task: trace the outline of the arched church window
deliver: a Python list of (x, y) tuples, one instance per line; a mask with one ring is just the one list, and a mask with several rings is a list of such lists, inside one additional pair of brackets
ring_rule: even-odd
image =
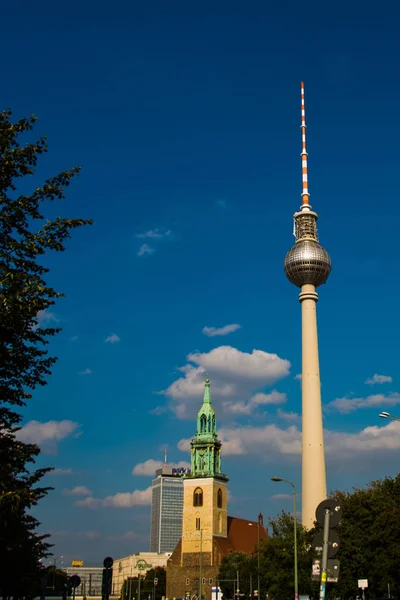
[(200, 518), (197, 517), (196, 520), (196, 530), (200, 530)]
[(208, 432), (212, 431), (211, 430), (211, 416), (209, 416), (208, 419)]
[(217, 494), (217, 506), (218, 508), (222, 508), (222, 491), (219, 487)]
[(207, 419), (205, 414), (202, 414), (200, 420), (200, 433), (205, 433), (206, 431), (207, 423)]
[(194, 490), (193, 501), (193, 506), (203, 506), (203, 492), (201, 488), (197, 488)]
[(216, 417), (217, 416), (213, 415), (212, 422), (212, 431), (215, 432), (216, 428)]

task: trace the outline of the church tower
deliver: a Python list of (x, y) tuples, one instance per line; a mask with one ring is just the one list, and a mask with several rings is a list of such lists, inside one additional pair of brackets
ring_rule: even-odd
[(228, 478), (221, 472), (221, 449), (222, 445), (217, 436), (216, 414), (212, 404), (210, 392), (210, 380), (206, 377), (203, 402), (198, 413), (196, 433), (191, 442), (191, 472), (183, 480), (184, 495), (183, 502), (182, 537), (167, 563), (166, 600), (185, 599), (212, 600), (212, 591), (218, 583), (219, 571), (223, 558), (227, 553), (237, 551), (253, 554), (257, 545), (268, 536), (259, 517), (259, 522), (227, 516), (227, 488)]
[(221, 442), (217, 439), (216, 420), (216, 415), (212, 404), (210, 392), (210, 382), (207, 376), (205, 386), (203, 402), (197, 416), (197, 431), (191, 442), (191, 473), (184, 481), (184, 500), (182, 534), (182, 565), (194, 554), (202, 553), (204, 564), (213, 565), (213, 537), (227, 538), (227, 485), (228, 479), (221, 471)]

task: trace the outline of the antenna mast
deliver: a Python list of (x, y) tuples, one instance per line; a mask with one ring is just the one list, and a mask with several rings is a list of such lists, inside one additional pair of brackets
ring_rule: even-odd
[(305, 97), (304, 82), (301, 82), (301, 120), (302, 142), (302, 150), (301, 154), (302, 160), (302, 202), (301, 211), (308, 211), (310, 210), (308, 184), (308, 169), (307, 158), (308, 156), (306, 148), (306, 132), (305, 109)]

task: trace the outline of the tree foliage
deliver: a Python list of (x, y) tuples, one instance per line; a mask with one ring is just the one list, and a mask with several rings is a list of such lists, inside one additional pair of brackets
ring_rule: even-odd
[[(260, 600), (267, 596), (274, 600), (286, 600), (294, 595), (294, 521), (293, 516), (283, 511), (277, 518), (269, 520), (270, 530), (270, 538), (260, 543)], [(249, 597), (251, 591), (257, 589), (258, 563), (257, 548), (255, 548), (254, 554), (250, 555), (242, 552), (233, 552), (226, 555), (223, 559), (219, 574), (219, 580), (236, 579), (238, 573), (240, 594)], [(298, 570), (299, 580), (299, 590), (301, 594), (315, 594), (316, 587), (311, 580), (311, 560), (310, 545), (313, 534), (297, 523)], [(234, 598), (235, 582), (221, 582), (222, 592), (225, 598)]]
[[(252, 555), (237, 551), (226, 554), (223, 558), (219, 573), (219, 583), (222, 593), (225, 598), (234, 598), (236, 588), (247, 597), (257, 586), (257, 559)], [(239, 588), (236, 587), (238, 583)]]
[[(146, 600), (150, 597), (153, 600), (161, 600), (163, 596), (166, 597), (166, 569), (162, 567), (155, 567), (146, 572), (145, 577), (141, 576), (140, 591), (140, 596), (142, 600)], [(136, 600), (138, 597), (138, 592), (139, 586), (138, 577), (128, 577), (123, 584), (121, 592), (121, 600)], [(154, 579), (158, 579), (157, 585), (154, 585)], [(118, 594), (119, 590), (114, 591)]]
[(33, 469), (40, 448), (33, 444), (25, 444), (17, 439), (22, 420), (21, 409), (31, 397), (36, 386), (44, 386), (56, 359), (48, 354), (47, 344), (60, 329), (46, 326), (41, 318), (62, 294), (52, 288), (45, 280), (49, 270), (43, 262), (50, 251), (63, 251), (72, 230), (90, 222), (90, 220), (57, 218), (46, 221), (44, 210), (45, 203), (63, 199), (65, 190), (80, 168), (75, 168), (48, 179), (29, 195), (17, 193), (19, 187), (29, 187), (25, 179), (34, 175), (39, 156), (48, 151), (46, 137), (35, 142), (22, 144), (24, 136), (32, 130), (37, 117), (23, 118), (13, 124), (11, 111), (0, 112), (0, 560), (3, 576), (0, 583), (3, 596), (15, 592), (16, 582), (39, 573), (39, 559), (47, 555), (50, 547), (46, 537), (35, 533), (39, 523), (28, 513), (47, 493), (50, 488), (38, 486), (39, 481), (49, 469)]
[[(271, 598), (278, 600), (290, 598), (294, 595), (294, 516), (283, 511), (278, 517), (269, 521), (271, 537), (264, 543), (261, 552), (261, 588)], [(311, 540), (314, 532), (306, 529), (297, 521), (296, 525), (298, 565), (298, 578), (299, 594), (315, 595), (316, 587), (311, 580), (311, 569), (312, 555), (310, 551)]]
[(331, 590), (330, 596), (354, 597), (361, 592), (356, 588), (358, 579), (368, 579), (368, 587), (367, 594), (371, 597), (386, 597), (389, 584), (392, 595), (400, 597), (400, 578), (399, 571), (400, 551), (399, 547), (400, 537), (400, 474), (394, 478), (390, 477), (372, 482), (363, 489), (355, 489), (351, 492), (335, 491), (332, 496), (342, 508), (343, 517), (338, 531), (341, 543), (337, 557), (341, 562), (339, 582)]

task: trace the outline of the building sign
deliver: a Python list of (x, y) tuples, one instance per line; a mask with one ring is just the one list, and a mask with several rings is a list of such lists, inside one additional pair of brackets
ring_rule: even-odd
[(72, 567), (83, 567), (84, 563), (84, 561), (80, 560), (73, 560), (71, 564)]
[(190, 469), (186, 468), (172, 468), (172, 475), (177, 476), (191, 475), (190, 474)]
[(147, 563), (144, 559), (140, 559), (138, 560), (137, 561), (135, 567), (140, 570), (151, 569), (152, 567), (152, 565)]

